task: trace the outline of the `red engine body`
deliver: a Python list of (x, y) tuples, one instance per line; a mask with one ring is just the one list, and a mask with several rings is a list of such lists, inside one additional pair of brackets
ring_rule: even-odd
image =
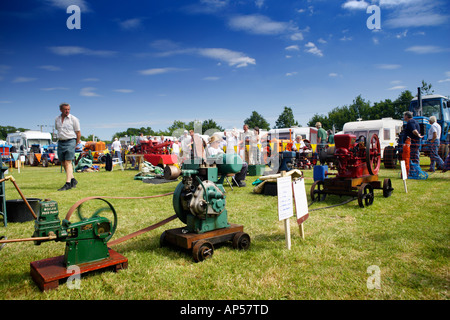
[(171, 154), (169, 149), (172, 145), (173, 141), (167, 141), (163, 142), (153, 141), (142, 141), (140, 145), (135, 146), (135, 153), (144, 154), (144, 160), (150, 162), (153, 166), (162, 165), (171, 165), (177, 163), (177, 156)]
[(337, 178), (358, 178), (370, 175), (367, 166), (367, 156), (366, 143), (364, 139), (357, 140), (355, 135), (349, 134), (340, 134), (334, 136), (335, 142), (335, 151), (334, 155), (338, 161), (337, 168), (338, 171)]

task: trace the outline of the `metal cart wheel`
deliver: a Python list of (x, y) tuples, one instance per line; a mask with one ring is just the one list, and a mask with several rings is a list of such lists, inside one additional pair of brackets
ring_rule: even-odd
[(316, 201), (319, 202), (325, 200), (326, 194), (323, 193), (324, 188), (324, 184), (323, 181), (319, 180), (315, 182), (312, 184), (310, 192), (311, 199), (314, 203)]
[(364, 209), (364, 206), (371, 206), (374, 200), (374, 195), (373, 188), (370, 184), (364, 183), (358, 189), (358, 202), (360, 207)]
[(391, 196), (392, 192), (394, 189), (392, 188), (392, 184), (390, 179), (386, 178), (383, 182), (383, 196), (386, 198)]
[(246, 250), (250, 247), (251, 239), (250, 241), (250, 237), (247, 233), (241, 232), (239, 232), (235, 234), (232, 241), (232, 245), (234, 249), (245, 250)]
[(192, 250), (192, 254), (195, 262), (200, 262), (205, 260), (211, 258), (214, 252), (214, 248), (212, 243), (208, 241), (204, 240), (200, 240), (195, 243), (195, 244)]

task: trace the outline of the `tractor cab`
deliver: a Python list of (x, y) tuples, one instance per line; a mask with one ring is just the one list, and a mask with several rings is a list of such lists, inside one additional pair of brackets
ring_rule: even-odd
[[(428, 131), (430, 127), (429, 119), (431, 116), (435, 116), (439, 125), (441, 126), (441, 134), (440, 141), (439, 154), (444, 160), (448, 153), (450, 137), (449, 133), (450, 127), (450, 103), (449, 98), (441, 95), (426, 95), (419, 98), (417, 97), (412, 99), (409, 106), (409, 111), (413, 112), (413, 117), (419, 125), (420, 129), (420, 133), (423, 137), (420, 143), (420, 150), (424, 151), (423, 147), (427, 142), (428, 138)], [(399, 141), (400, 149), (403, 144), (405, 139), (404, 131), (400, 134)], [(404, 122), (403, 128), (405, 128), (407, 122)], [(399, 150), (400, 154), (401, 150)]]

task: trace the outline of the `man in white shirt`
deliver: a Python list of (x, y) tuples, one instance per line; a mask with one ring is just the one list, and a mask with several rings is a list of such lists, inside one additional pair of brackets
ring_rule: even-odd
[(112, 149), (114, 152), (114, 157), (120, 159), (121, 161), (121, 143), (119, 142), (117, 136), (112, 144)]
[(438, 169), (444, 169), (444, 163), (441, 157), (439, 156), (438, 151), (440, 143), (441, 129), (440, 125), (436, 121), (436, 117), (432, 115), (429, 119), (429, 123), (431, 124), (430, 128), (428, 131), (428, 140), (430, 155), (430, 165), (429, 172), (435, 172), (435, 164), (437, 164)]
[(55, 127), (58, 132), (58, 158), (61, 162), (66, 172), (66, 182), (64, 186), (57, 191), (61, 191), (68, 190), (72, 188), (75, 188), (78, 182), (73, 175), (73, 169), (72, 162), (75, 156), (75, 146), (81, 142), (81, 137), (80, 124), (78, 118), (70, 114), (70, 104), (66, 103), (61, 103), (60, 108), (61, 113), (55, 120)]

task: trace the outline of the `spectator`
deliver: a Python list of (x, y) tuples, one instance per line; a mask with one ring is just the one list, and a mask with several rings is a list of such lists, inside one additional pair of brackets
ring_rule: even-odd
[(431, 124), (430, 128), (428, 131), (428, 144), (430, 155), (430, 165), (429, 172), (435, 172), (435, 163), (437, 163), (438, 169), (444, 169), (444, 163), (440, 156), (439, 157), (438, 151), (440, 143), (441, 129), (440, 125), (436, 121), (436, 117), (432, 115), (429, 119), (429, 123)]
[(410, 154), (410, 161), (415, 164), (419, 165), (420, 156), (419, 149), (420, 143), (420, 139), (424, 137), (419, 134), (420, 127), (417, 122), (413, 118), (413, 113), (407, 110), (404, 114), (404, 121), (407, 122), (405, 130), (405, 135), (411, 139)]
[(324, 150), (325, 146), (327, 142), (327, 132), (322, 128), (322, 124), (320, 122), (316, 122), (315, 126), (318, 130), (317, 135), (317, 142), (316, 153), (320, 156), (321, 151)]
[(329, 144), (333, 144), (335, 143), (334, 140), (334, 135), (332, 130), (330, 129), (328, 130), (327, 131), (327, 135), (328, 135), (327, 139), (327, 143)]
[(117, 136), (112, 144), (112, 149), (114, 152), (114, 157), (120, 159), (121, 161), (121, 143), (119, 142)]
[(66, 103), (63, 103), (59, 106), (61, 113), (55, 120), (55, 127), (58, 132), (58, 159), (61, 161), (66, 173), (66, 184), (57, 191), (63, 191), (75, 188), (78, 182), (73, 175), (73, 170), (72, 161), (74, 161), (76, 145), (81, 142), (81, 137), (80, 124), (78, 119), (70, 113), (70, 104)]

